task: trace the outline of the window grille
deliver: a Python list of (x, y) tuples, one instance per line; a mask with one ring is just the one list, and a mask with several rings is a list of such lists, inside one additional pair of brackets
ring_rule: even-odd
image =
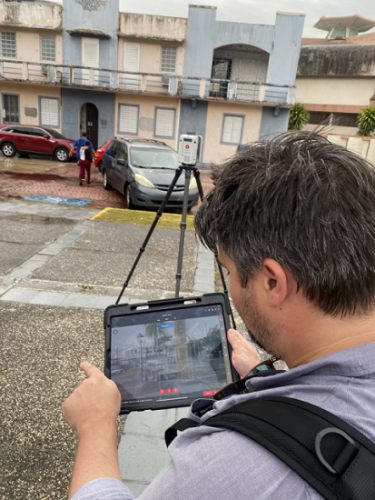
[(163, 46), (162, 48), (161, 61), (161, 72), (164, 73), (175, 73), (176, 71), (176, 60), (177, 48), (175, 47)]
[(222, 135), (222, 143), (233, 144), (240, 144), (242, 136), (242, 132), (244, 117), (240, 116), (232, 115), (224, 115), (224, 119)]
[(1, 56), (7, 58), (16, 58), (17, 56), (16, 45), (16, 33), (12, 32), (1, 32)]
[(59, 100), (55, 98), (45, 98), (40, 98), (41, 125), (44, 126), (59, 127)]
[(139, 110), (138, 106), (130, 105), (125, 105), (121, 104), (119, 112), (119, 132), (124, 133), (136, 135), (138, 134), (138, 112)]
[(56, 38), (53, 36), (41, 35), (41, 60), (44, 61), (56, 61)]
[(155, 131), (155, 137), (169, 138), (173, 138), (174, 136), (175, 109), (170, 109), (156, 108)]
[(11, 95), (3, 94), (3, 103), (5, 112), (4, 123), (19, 123), (19, 97), (15, 95)]

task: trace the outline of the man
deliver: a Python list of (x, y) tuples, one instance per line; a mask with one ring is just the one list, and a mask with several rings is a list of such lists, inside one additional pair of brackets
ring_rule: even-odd
[[(215, 186), (199, 208), (195, 221), (197, 234), (212, 251), (219, 247), (219, 259), (230, 275), (230, 291), (234, 304), (256, 341), (271, 353), (287, 363), (290, 370), (266, 377), (253, 378), (247, 382), (248, 388), (258, 391), (216, 402), (213, 410), (198, 418), (194, 413), (198, 402), (191, 406), (191, 417), (200, 422), (245, 400), (262, 396), (286, 396), (309, 402), (331, 412), (346, 421), (375, 442), (375, 188), (375, 169), (362, 158), (314, 133), (299, 132), (254, 145), (228, 161), (214, 176)], [(139, 498), (147, 500), (279, 499), (322, 499), (320, 495), (285, 464), (260, 445), (235, 431), (203, 425), (183, 432), (169, 447), (171, 462), (155, 479)], [(114, 383), (106, 379), (98, 369), (85, 362), (81, 367), (89, 377), (63, 405), (64, 416), (78, 433), (78, 451), (69, 494), (76, 500), (107, 498), (122, 500), (135, 498), (122, 483), (117, 462), (115, 421), (120, 405), (120, 399)], [(254, 350), (236, 331), (230, 330), (227, 336), (233, 347), (233, 364), (242, 377), (259, 362)]]
[[(80, 159), (80, 151), (81, 147), (85, 146), (86, 142), (88, 141), (86, 132), (82, 132), (81, 137), (76, 140), (73, 144), (69, 152), (69, 156), (71, 155), (74, 149), (74, 147), (76, 147), (76, 151), (77, 165), (79, 165)], [(92, 158), (95, 158), (96, 154), (92, 144), (91, 141), (89, 141), (92, 154)], [(81, 173), (80, 171), (79, 180), (81, 186), (82, 184), (82, 179), (85, 179), (85, 171), (83, 171), (83, 175), (81, 179)]]

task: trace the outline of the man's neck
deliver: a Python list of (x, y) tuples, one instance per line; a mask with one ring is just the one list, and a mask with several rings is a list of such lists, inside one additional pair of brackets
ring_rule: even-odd
[(313, 313), (310, 318), (305, 318), (304, 326), (300, 324), (300, 330), (286, 337), (289, 344), (288, 351), (284, 357), (285, 361), (290, 368), (298, 366), (315, 360), (330, 354), (373, 342), (375, 342), (375, 313), (373, 312), (366, 315), (359, 315), (352, 317), (343, 319), (322, 314)]

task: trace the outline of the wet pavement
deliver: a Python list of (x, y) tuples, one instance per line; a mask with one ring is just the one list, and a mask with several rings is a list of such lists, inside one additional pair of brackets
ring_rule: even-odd
[[(148, 227), (89, 221), (103, 207), (125, 208), (125, 199), (115, 191), (105, 191), (101, 184), (101, 174), (94, 171), (92, 185), (78, 186), (78, 167), (73, 163), (63, 164), (46, 160), (15, 159), (13, 165), (0, 156), (0, 301), (1, 330), (0, 337), (0, 499), (66, 499), (76, 450), (76, 437), (61, 416), (61, 403), (85, 377), (78, 369), (80, 362), (87, 360), (102, 369), (104, 352), (103, 308), (114, 303), (147, 232)], [(177, 230), (156, 228), (122, 300), (132, 303), (174, 296), (179, 234)], [(147, 448), (129, 446), (128, 442), (142, 423), (139, 417), (130, 419), (131, 431), (124, 432), (124, 416), (118, 419), (118, 435), (127, 451), (120, 453), (120, 464), (124, 480), (136, 492), (140, 492), (158, 471), (150, 466), (145, 469), (150, 476), (139, 478), (133, 466), (140, 460), (148, 464), (153, 451), (159, 453), (159, 447), (150, 449), (150, 436), (147, 436)], [(186, 233), (181, 288), (184, 295), (214, 291), (214, 281), (196, 277), (210, 265), (214, 273), (212, 256), (209, 264), (202, 249), (197, 267), (197, 244), (194, 233)], [(84, 208), (28, 202), (19, 199), (33, 194), (90, 199), (90, 203)], [(208, 174), (202, 176), (203, 187), (207, 191), (212, 185)], [(169, 459), (163, 447), (163, 458), (158, 460), (158, 467)], [(154, 426), (165, 427), (153, 412)]]
[[(64, 163), (38, 158), (20, 158), (16, 156), (12, 158), (5, 158), (0, 152), (0, 198), (24, 198), (31, 195), (49, 195), (61, 197), (80, 198), (91, 199), (88, 208), (103, 208), (107, 207), (118, 208), (126, 208), (125, 198), (115, 190), (106, 191), (102, 185), (102, 175), (95, 166), (91, 167), (91, 184), (89, 185), (83, 181), (83, 185), (79, 186), (78, 176), (79, 168), (74, 161)], [(212, 188), (212, 182), (209, 173), (201, 173), (202, 187), (205, 193)], [(190, 213), (194, 213), (198, 207), (194, 207)]]
[[(17, 201), (0, 203), (0, 249), (1, 253), (0, 298), (1, 331), (0, 342), (0, 499), (66, 499), (73, 465), (77, 438), (62, 418), (61, 405), (64, 400), (85, 377), (77, 370), (80, 362), (86, 360), (103, 369), (104, 346), (103, 317), (103, 305), (114, 304), (128, 270), (147, 232), (147, 227), (93, 221), (89, 220), (97, 211), (86, 209)], [(150, 241), (124, 296), (124, 300), (135, 302), (174, 296), (179, 230), (157, 228)], [(181, 286), (185, 296), (193, 293), (197, 248), (194, 233), (185, 233), (183, 280)], [(118, 420), (119, 437), (123, 428), (124, 417)]]

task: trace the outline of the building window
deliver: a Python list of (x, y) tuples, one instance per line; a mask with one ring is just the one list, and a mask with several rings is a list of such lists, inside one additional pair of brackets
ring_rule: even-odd
[(311, 111), (308, 122), (310, 124), (320, 125), (324, 125), (348, 127), (357, 127), (357, 120), (358, 114), (352, 113), (339, 113), (319, 112)]
[(242, 139), (242, 133), (244, 121), (244, 116), (240, 115), (234, 115), (224, 114), (222, 133), (221, 142), (223, 144), (240, 144)]
[[(140, 48), (140, 43), (124, 42), (124, 51), (123, 70), (126, 72), (139, 73)], [(140, 76), (133, 74), (126, 74), (122, 73), (120, 76), (120, 82), (123, 88), (129, 90), (139, 90), (140, 84)]]
[(16, 33), (12, 32), (1, 32), (1, 56), (5, 58), (16, 58), (17, 56), (16, 45)]
[(124, 133), (134, 135), (138, 135), (138, 124), (139, 106), (133, 105), (119, 104), (119, 116), (118, 133)]
[(170, 73), (174, 74), (176, 71), (176, 58), (177, 48), (175, 47), (164, 46), (162, 47), (161, 62), (161, 72), (164, 73)]
[(56, 61), (56, 37), (54, 36), (41, 35), (41, 60), (44, 61)]
[(155, 122), (154, 137), (174, 139), (175, 119), (175, 108), (155, 108)]
[(19, 96), (12, 94), (3, 94), (3, 123), (20, 123), (19, 114)]
[(40, 126), (50, 126), (55, 128), (59, 128), (59, 99), (57, 98), (39, 97), (40, 107)]
[(357, 120), (358, 114), (348, 113), (333, 113), (332, 116), (332, 125), (337, 126), (353, 127), (357, 127)]
[(331, 118), (331, 113), (326, 112), (322, 112), (310, 111), (309, 114), (309, 118), (308, 123), (311, 124), (321, 125), (322, 124), (330, 124)]

